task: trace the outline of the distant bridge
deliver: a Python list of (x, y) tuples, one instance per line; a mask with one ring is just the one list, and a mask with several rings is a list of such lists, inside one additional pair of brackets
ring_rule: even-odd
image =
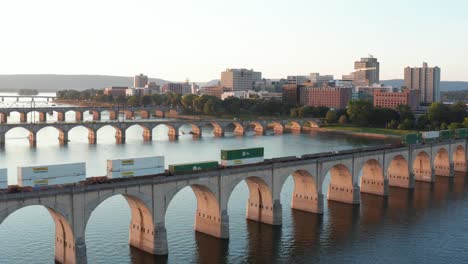
[(189, 132), (196, 136), (202, 136), (204, 127), (212, 127), (214, 135), (221, 137), (225, 135), (225, 132), (231, 132), (238, 136), (243, 136), (248, 129), (254, 130), (257, 135), (264, 135), (269, 128), (274, 134), (281, 134), (286, 131), (299, 133), (309, 131), (313, 128), (319, 126), (321, 120), (315, 119), (271, 119), (269, 120), (234, 121), (222, 120), (182, 120), (172, 121), (166, 120), (162, 121), (150, 120), (126, 121), (125, 122), (109, 121), (67, 123), (69, 122), (45, 123), (28, 123), (6, 124), (0, 125), (0, 145), (4, 145), (6, 140), (6, 133), (12, 129), (17, 128), (23, 128), (29, 131), (29, 139), (31, 146), (35, 146), (37, 141), (37, 133), (42, 129), (48, 127), (52, 127), (58, 130), (59, 134), (59, 142), (62, 144), (67, 144), (69, 131), (77, 127), (85, 127), (88, 131), (88, 139), (90, 144), (97, 144), (97, 133), (100, 128), (107, 126), (115, 128), (116, 132), (115, 136), (117, 144), (125, 143), (127, 129), (133, 126), (138, 126), (144, 129), (142, 136), (144, 141), (152, 141), (153, 135), (153, 129), (161, 125), (168, 127), (168, 136), (172, 139), (177, 139), (180, 133), (179, 129), (184, 125), (191, 125), (192, 130)]
[(31, 107), (22, 107), (0, 108), (0, 124), (6, 124), (11, 113), (19, 113), (20, 117), (20, 122), (24, 123), (28, 123), (28, 114), (30, 117), (32, 113), (39, 113), (39, 122), (47, 122), (48, 113), (57, 113), (57, 122), (65, 122), (65, 114), (68, 112), (75, 112), (75, 121), (79, 122), (83, 121), (84, 112), (92, 113), (94, 121), (100, 121), (103, 112), (107, 112), (109, 115), (109, 120), (118, 120), (118, 113), (124, 113), (127, 119), (131, 119), (138, 113), (142, 119), (147, 119), (154, 115), (154, 116), (162, 118), (167, 117), (177, 117), (179, 113), (178, 109), (176, 109), (164, 106), (146, 107), (125, 107), (113, 106), (109, 107), (77, 106), (57, 106), (53, 107), (39, 107), (35, 108)]
[(21, 95), (17, 94), (19, 95), (0, 95), (1, 99), (1, 101), (4, 101), (5, 98), (16, 98), (16, 101), (19, 101), (20, 98), (28, 98), (32, 100), (30, 101), (35, 101), (35, 99), (46, 99), (46, 101), (52, 101), (56, 99), (58, 97), (56, 96), (38, 95)]
[[(168, 247), (165, 223), (165, 216), (170, 203), (179, 191), (190, 186), (196, 196), (195, 230), (218, 238), (227, 239), (229, 235), (229, 226), (228, 203), (233, 190), (244, 180), (248, 186), (249, 198), (247, 203), (246, 218), (270, 225), (282, 225), (282, 206), (280, 198), (281, 191), (287, 178), (292, 175), (294, 181), (291, 208), (312, 213), (322, 213), (325, 199), (351, 204), (360, 204), (360, 193), (368, 193), (381, 196), (387, 196), (389, 187), (415, 188), (415, 181), (434, 182), (436, 176), (454, 177), (454, 171), (467, 172), (467, 140), (454, 140), (431, 144), (415, 145), (407, 147), (390, 147), (358, 149), (333, 153), (327, 153), (270, 160), (257, 164), (175, 176), (164, 176), (160, 175), (113, 180), (107, 183), (92, 185), (79, 184), (21, 193), (0, 193), (0, 223), (14, 212), (28, 206), (39, 205), (46, 207), (51, 214), (55, 224), (55, 258), (58, 263), (87, 264), (87, 252), (85, 240), (85, 230), (91, 215), (96, 208), (107, 199), (116, 195), (123, 195), (130, 206), (132, 218), (129, 224), (129, 245), (155, 255), (164, 255), (168, 253)], [(326, 196), (324, 190), (328, 190)]]

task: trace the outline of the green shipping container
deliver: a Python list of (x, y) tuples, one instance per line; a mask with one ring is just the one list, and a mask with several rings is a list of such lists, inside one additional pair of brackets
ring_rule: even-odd
[(463, 139), (468, 138), (468, 128), (462, 128), (455, 130), (455, 132), (456, 138), (461, 139)]
[(417, 144), (422, 142), (422, 135), (419, 133), (415, 133), (417, 134), (407, 134), (402, 136), (402, 143), (405, 144), (409, 145), (412, 144)]
[(448, 140), (453, 138), (453, 131), (449, 130), (442, 130), (444, 131), (440, 131), (440, 138), (443, 140)]
[(198, 171), (212, 169), (218, 168), (218, 162), (216, 161), (207, 161), (205, 162), (191, 163), (179, 164), (175, 164), (169, 165), (169, 171), (174, 174), (175, 173)]
[(230, 160), (245, 159), (263, 157), (264, 155), (264, 149), (263, 147), (261, 148), (250, 148), (246, 149), (226, 150), (221, 150), (221, 160)]

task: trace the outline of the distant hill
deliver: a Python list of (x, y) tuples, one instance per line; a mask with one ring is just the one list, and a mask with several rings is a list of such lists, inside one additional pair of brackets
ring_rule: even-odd
[[(133, 77), (132, 77), (97, 75), (53, 75), (46, 74), (42, 75), (0, 75), (0, 91), (9, 92), (15, 92), (21, 89), (35, 89), (41, 92), (53, 92), (66, 89), (83, 90), (92, 88), (99, 89), (111, 86), (133, 86)], [(160, 85), (167, 83), (169, 81), (151, 78), (149, 81), (153, 81)]]
[[(35, 89), (41, 92), (54, 92), (58, 90), (72, 89), (77, 90), (83, 90), (92, 88), (99, 89), (111, 86), (133, 86), (133, 77), (97, 75), (59, 75), (45, 74), (43, 75), (0, 75), (0, 91), (7, 92), (16, 92), (22, 89)], [(441, 91), (451, 91), (468, 90), (468, 82), (452, 81), (441, 81)], [(383, 84), (395, 86), (403, 86), (403, 80), (399, 79), (395, 79), (393, 80), (386, 80), (382, 81)], [(209, 86), (216, 85), (220, 81), (215, 79), (207, 82), (197, 82), (198, 85), (202, 86)], [(158, 85), (162, 85), (170, 81), (154, 78), (150, 78), (150, 81), (155, 81)]]
[[(458, 81), (441, 81), (440, 88), (441, 91), (455, 91), (468, 90), (468, 82)], [(383, 83), (383, 84), (393, 86), (399, 87), (404, 85), (404, 80), (399, 79), (395, 79), (393, 80), (385, 80), (380, 82)]]

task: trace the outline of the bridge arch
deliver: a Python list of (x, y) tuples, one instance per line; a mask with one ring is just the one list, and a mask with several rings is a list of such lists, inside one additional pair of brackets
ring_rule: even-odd
[(300, 122), (298, 121), (287, 121), (285, 125), (284, 126), (287, 131), (293, 133), (300, 133), (302, 129), (302, 126)]
[(282, 123), (278, 121), (274, 121), (267, 124), (267, 130), (269, 130), (273, 131), (274, 134), (278, 134), (279, 135), (284, 133), (284, 127)]
[(167, 129), (167, 134), (169, 138), (170, 139), (174, 139), (178, 137), (179, 135), (179, 127), (169, 123), (162, 123), (155, 125), (151, 130), (153, 135), (158, 135), (160, 130), (162, 126), (163, 127)]
[(133, 124), (125, 128), (125, 134), (128, 135), (132, 133), (135, 128), (137, 128), (139, 131), (141, 128), (141, 134), (143, 138), (144, 141), (152, 141), (152, 127), (150, 127), (144, 124)]
[(264, 135), (264, 134), (266, 130), (263, 125), (259, 122), (253, 121), (249, 122), (248, 121), (245, 125), (244, 123), (244, 135), (245, 133), (245, 132), (253, 130), (257, 136)]
[(327, 190), (327, 199), (330, 200), (339, 202), (355, 204), (355, 203), (359, 203), (360, 197), (358, 188), (354, 189), (352, 173), (348, 167), (342, 163), (338, 163), (333, 165), (327, 170), (325, 170), (326, 173), (323, 181), (321, 191)]
[[(202, 134), (202, 127), (195, 123), (183, 123), (179, 128), (178, 134), (184, 135), (188, 135), (201, 136)], [(189, 131), (186, 130), (187, 125), (191, 127), (191, 130)]]
[(46, 209), (49, 213), (54, 223), (55, 231), (54, 240), (55, 248), (54, 253), (55, 263), (76, 263), (76, 240), (73, 227), (71, 225), (70, 213), (63, 204), (62, 205), (45, 201), (38, 201), (33, 203), (28, 203), (27, 205), (21, 204), (16, 204), (8, 206), (3, 212), (0, 212), (0, 225), (10, 216), (16, 212), (29, 207), (36, 206), (40, 206)]
[(360, 187), (360, 191), (363, 193), (367, 193), (379, 195), (387, 195), (388, 191), (388, 183), (385, 179), (385, 175), (384, 175), (382, 167), (379, 161), (375, 159), (369, 159), (362, 165), (361, 170), (359, 174), (359, 179), (358, 183)]
[(311, 120), (306, 120), (308, 121), (304, 121), (302, 124), (303, 127), (316, 128), (320, 127), (319, 126), (319, 123), (315, 121)]
[(432, 168), (432, 162), (429, 154), (425, 151), (420, 151), (414, 158), (412, 167), (415, 178), (415, 180), (420, 181), (432, 182), (435, 180)]
[(129, 225), (129, 238), (128, 243), (132, 246), (148, 253), (153, 254), (156, 252), (155, 243), (155, 232), (152, 209), (152, 197), (144, 193), (138, 192), (119, 192), (115, 193), (106, 193), (100, 194), (97, 198), (90, 201), (86, 204), (87, 211), (86, 212), (85, 219), (86, 227), (88, 227), (91, 217), (99, 208), (103, 204), (109, 199), (120, 195), (124, 198), (129, 207), (131, 215), (131, 219)]
[(442, 147), (437, 150), (437, 151), (434, 156), (434, 171), (435, 175), (442, 176), (450, 176), (451, 172), (450, 165), (450, 155), (446, 148)]
[(466, 156), (465, 149), (462, 145), (457, 145), (454, 150), (453, 153), (453, 158), (454, 170), (456, 171), (463, 172), (467, 172), (466, 160)]
[(291, 208), (303, 211), (315, 213), (322, 213), (323, 201), (322, 196), (318, 190), (318, 185), (313, 175), (309, 171), (305, 170), (297, 170), (291, 174), (294, 182), (294, 189), (292, 195), (291, 204)]
[(199, 232), (204, 233), (219, 238), (229, 238), (228, 230), (227, 213), (225, 209), (223, 210), (220, 204), (216, 190), (216, 186), (210, 184), (206, 185), (198, 184), (191, 184), (187, 186), (177, 186), (166, 193), (167, 204), (170, 206), (171, 201), (176, 197), (178, 193), (184, 189), (189, 188), (192, 190), (196, 198), (197, 204), (195, 215), (195, 220), (194, 229)]
[(236, 136), (243, 136), (245, 133), (244, 126), (240, 123), (236, 122), (232, 122), (227, 124), (226, 124), (222, 127), (225, 134), (227, 133), (231, 133), (235, 135)]
[(244, 175), (230, 179), (230, 181), (227, 185), (226, 193), (222, 195), (226, 195), (228, 201), (230, 200), (233, 192), (241, 182), (246, 182), (249, 192), (249, 196), (246, 207), (246, 217), (247, 219), (272, 225), (281, 225), (281, 208), (279, 200), (278, 201), (274, 201), (271, 182), (265, 180), (266, 177), (260, 174), (256, 176), (250, 176)]
[(115, 129), (115, 141), (118, 145), (119, 144), (125, 143), (126, 139), (126, 130), (119, 127), (119, 126), (111, 124), (106, 124), (96, 128), (95, 133), (96, 139), (97, 137), (102, 138), (104, 137), (100, 136), (99, 135), (101, 130), (101, 134), (103, 130), (103, 129), (107, 129), (110, 127)]
[(393, 156), (387, 168), (387, 177), (389, 181), (389, 185), (392, 186), (406, 188), (412, 188), (414, 180), (410, 174), (410, 170), (408, 162), (406, 158), (403, 155), (400, 154)]

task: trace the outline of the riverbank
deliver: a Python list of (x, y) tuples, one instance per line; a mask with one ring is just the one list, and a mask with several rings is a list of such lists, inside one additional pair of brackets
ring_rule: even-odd
[(314, 128), (314, 130), (324, 132), (333, 132), (340, 133), (349, 134), (357, 136), (375, 138), (392, 138), (394, 139), (399, 138), (403, 135), (411, 133), (414, 133), (414, 131), (406, 130), (386, 129), (382, 128), (362, 127), (342, 125), (325, 125), (318, 128)]

